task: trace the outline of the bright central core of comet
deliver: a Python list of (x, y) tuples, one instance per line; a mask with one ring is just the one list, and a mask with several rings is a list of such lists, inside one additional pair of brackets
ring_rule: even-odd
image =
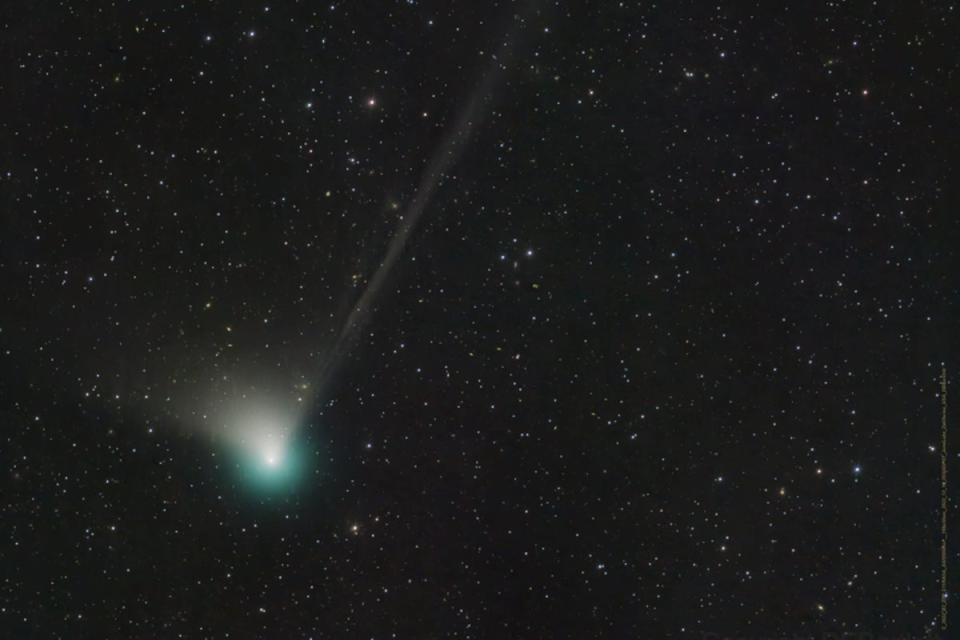
[(275, 469), (282, 465), (289, 435), (288, 430), (281, 425), (267, 423), (251, 428), (240, 443), (246, 448), (268, 468)]
[(278, 468), (284, 463), (283, 446), (270, 446), (263, 449), (261, 453), (263, 461), (268, 468)]
[(262, 398), (244, 398), (221, 415), (219, 436), (230, 445), (236, 455), (235, 467), (244, 481), (262, 489), (272, 491), (291, 486), (302, 470), (303, 465), (302, 452), (298, 451), (298, 437), (297, 428), (302, 418), (297, 413), (286, 408), (282, 403)]

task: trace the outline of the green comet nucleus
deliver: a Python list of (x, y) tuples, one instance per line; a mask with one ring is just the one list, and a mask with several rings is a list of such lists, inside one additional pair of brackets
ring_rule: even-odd
[(251, 393), (221, 409), (214, 421), (217, 425), (216, 438), (225, 446), (233, 481), (237, 488), (262, 496), (287, 493), (296, 488), (307, 475), (308, 467), (315, 457), (310, 455), (310, 447), (302, 430), (304, 424), (299, 405), (266, 393)]
[(273, 494), (286, 492), (294, 489), (305, 474), (308, 460), (305, 450), (297, 440), (286, 440), (281, 443), (271, 443), (258, 446), (254, 443), (235, 448), (235, 469), (241, 484), (262, 493)]

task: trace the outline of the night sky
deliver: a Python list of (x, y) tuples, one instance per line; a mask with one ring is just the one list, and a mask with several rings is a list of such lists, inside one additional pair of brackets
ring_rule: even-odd
[[(960, 637), (960, 611), (941, 627), (941, 463), (960, 475), (960, 441), (943, 449), (942, 420), (957, 426), (952, 396), (940, 387), (958, 373), (959, 8), (947, 2), (441, 1), (38, 1), (5, 3), (0, 19), (0, 638), (87, 639), (466, 639), (816, 637), (855, 631), (894, 637)], [(960, 582), (960, 544), (946, 553), (950, 582)]]

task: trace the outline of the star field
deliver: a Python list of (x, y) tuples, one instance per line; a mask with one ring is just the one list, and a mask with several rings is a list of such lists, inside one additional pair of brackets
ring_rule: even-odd
[(941, 612), (943, 564), (960, 581), (959, 547), (950, 541), (941, 560), (941, 458), (960, 470), (955, 433), (943, 448), (941, 411), (954, 429), (957, 305), (958, 7), (945, 2), (438, 2), (421, 0), (150, 3), (40, 0), (2, 12), (0, 143), (0, 638), (341, 638), (707, 638), (952, 637), (960, 623), (952, 598)]

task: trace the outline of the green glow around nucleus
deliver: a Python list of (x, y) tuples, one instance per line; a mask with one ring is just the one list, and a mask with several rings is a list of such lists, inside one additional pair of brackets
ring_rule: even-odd
[(297, 411), (288, 409), (281, 403), (268, 401), (262, 398), (254, 400), (247, 398), (245, 402), (236, 403), (230, 412), (224, 412), (218, 436), (227, 448), (231, 459), (230, 467), (235, 473), (235, 480), (241, 488), (251, 489), (260, 494), (270, 494), (287, 492), (295, 488), (305, 475), (310, 457), (301, 432), (302, 417)]
[(269, 440), (259, 445), (237, 448), (236, 454), (235, 468), (243, 485), (261, 492), (278, 493), (294, 489), (305, 474), (307, 459), (303, 447), (296, 441), (286, 440), (273, 442)]

